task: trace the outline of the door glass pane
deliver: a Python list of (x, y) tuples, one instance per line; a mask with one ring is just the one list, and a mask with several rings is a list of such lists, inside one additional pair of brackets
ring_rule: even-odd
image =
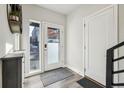
[(59, 61), (59, 50), (60, 36), (60, 30), (56, 28), (54, 28), (48, 27), (48, 64), (52, 64), (60, 62)]
[(36, 70), (40, 68), (39, 57), (39, 23), (30, 22), (29, 30), (30, 44), (30, 71), (32, 71)]

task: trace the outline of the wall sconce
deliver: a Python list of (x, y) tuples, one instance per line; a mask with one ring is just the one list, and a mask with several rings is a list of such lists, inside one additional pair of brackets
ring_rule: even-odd
[(11, 32), (14, 33), (22, 33), (22, 6), (19, 4), (7, 4), (7, 16), (8, 22), (10, 29)]

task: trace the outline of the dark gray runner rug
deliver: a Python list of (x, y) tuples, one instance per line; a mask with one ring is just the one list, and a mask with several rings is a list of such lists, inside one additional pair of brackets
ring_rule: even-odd
[(60, 81), (64, 79), (73, 75), (73, 74), (69, 69), (65, 68), (60, 68), (58, 69), (57, 69), (43, 73), (42, 75), (41, 73), (41, 80), (43, 83), (44, 87), (48, 86), (49, 85), (58, 81)]
[(78, 81), (77, 82), (82, 86), (85, 88), (103, 88), (103, 87), (97, 84), (90, 80), (86, 78), (84, 78)]

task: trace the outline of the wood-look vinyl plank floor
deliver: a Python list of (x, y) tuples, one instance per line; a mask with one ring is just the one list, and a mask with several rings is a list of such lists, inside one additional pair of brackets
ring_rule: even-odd
[(72, 71), (72, 72), (75, 74), (65, 79), (54, 83), (45, 87), (44, 87), (42, 82), (40, 78), (40, 74), (38, 75), (33, 76), (26, 78), (25, 77), (25, 82), (24, 87), (27, 88), (84, 88), (82, 86), (77, 83), (77, 81), (81, 79), (83, 77), (78, 74)]

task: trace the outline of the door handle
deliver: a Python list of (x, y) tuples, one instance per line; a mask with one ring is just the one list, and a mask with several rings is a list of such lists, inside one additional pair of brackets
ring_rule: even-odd
[(47, 44), (44, 45), (45, 49), (47, 48)]

